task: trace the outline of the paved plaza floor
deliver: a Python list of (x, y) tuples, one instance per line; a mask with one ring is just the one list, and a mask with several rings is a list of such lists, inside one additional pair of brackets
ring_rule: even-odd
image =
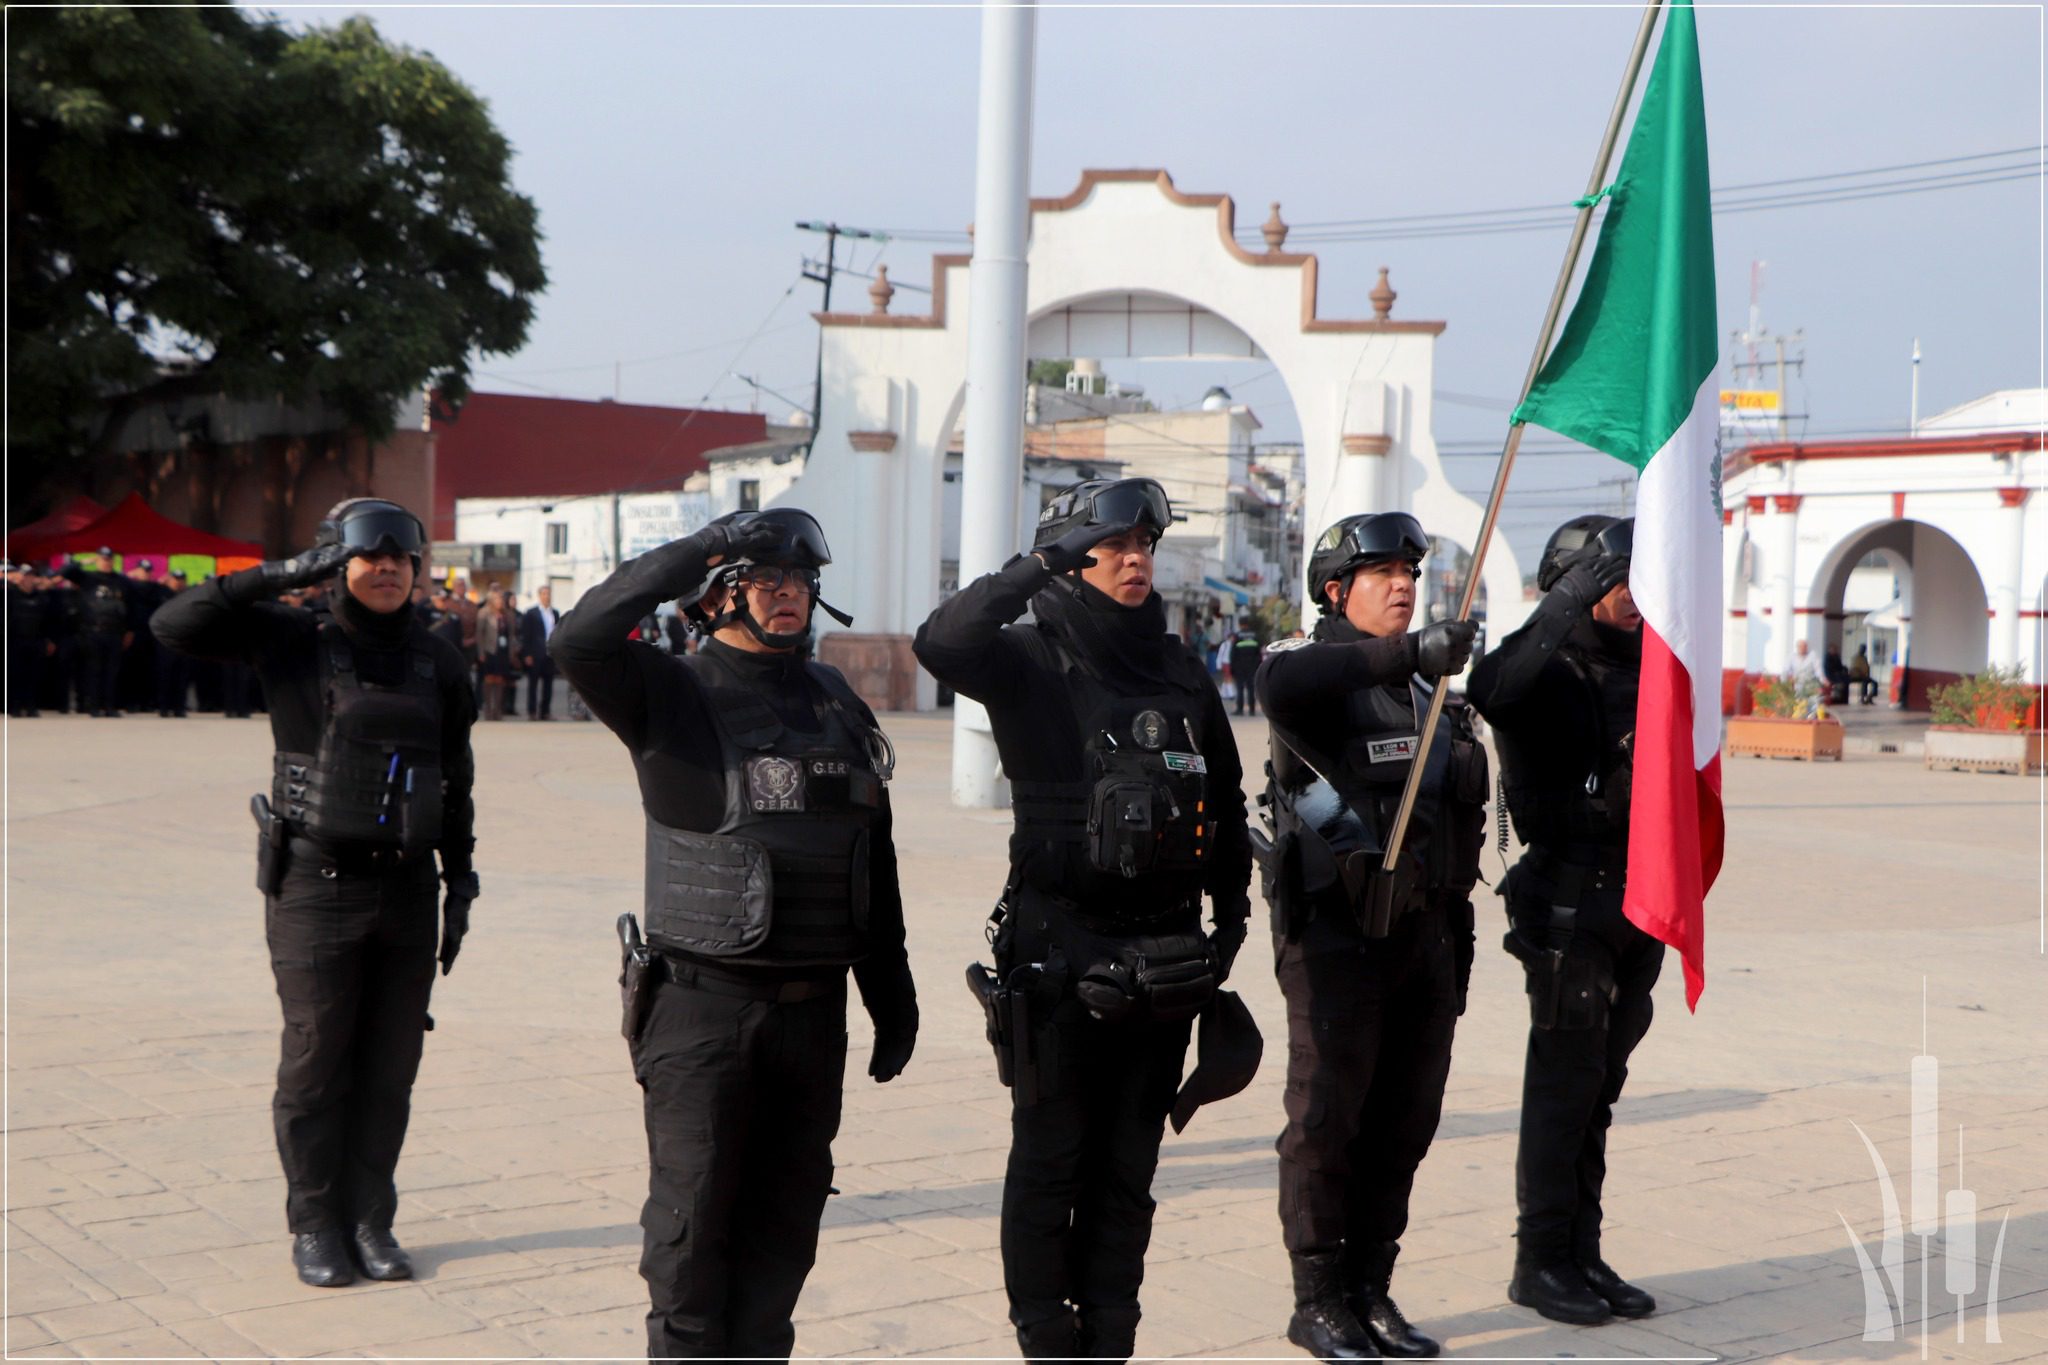
[[(635, 1272), (646, 1149), (618, 1020), (614, 917), (639, 903), (643, 827), (626, 753), (591, 724), (478, 726), (478, 864), (486, 891), (456, 972), (440, 983), (400, 1183), (399, 1233), (421, 1270), (412, 1284), (307, 1290), (292, 1275), (268, 1108), (280, 1023), (267, 967), (246, 802), (270, 771), (264, 723), (129, 717), (116, 722), (50, 718), (7, 726), (6, 1347), (9, 1356), (627, 1357), (642, 1349), (643, 1286)], [(2048, 1358), (2048, 960), (2042, 956), (2042, 783), (1925, 771), (1908, 759), (1858, 755), (1828, 766), (1737, 760), (1728, 766), (1729, 862), (1709, 903), (1709, 987), (1690, 1016), (1672, 958), (1610, 1140), (1608, 1259), (1660, 1299), (1653, 1318), (1592, 1329), (1561, 1327), (1507, 1303), (1516, 1120), (1526, 1018), (1518, 968), (1500, 949), (1501, 903), (1480, 887), (1480, 953), (1439, 1137), (1419, 1177), (1395, 1288), (1406, 1313), (1459, 1357), (2006, 1361)], [(1012, 1355), (996, 1243), (1008, 1110), (961, 977), (1000, 879), (1008, 815), (951, 808), (947, 719), (891, 717), (902, 761), (893, 791), (924, 1028), (909, 1072), (887, 1087), (866, 1080), (867, 1022), (855, 1009), (846, 1109), (819, 1259), (797, 1312), (801, 1355)], [(1269, 1040), (1256, 1083), (1165, 1142), (1139, 1346), (1143, 1354), (1302, 1357), (1282, 1339), (1291, 1301), (1273, 1194), (1285, 1028), (1261, 910), (1236, 978)], [(1860, 1128), (1891, 1175), (1905, 1219), (1903, 1335), (1870, 1343), (1854, 1235), (1881, 1261), (1882, 1190)], [(1939, 1059), (1939, 1183), (1911, 1180), (1912, 1061)], [(1938, 1235), (1944, 1196), (1974, 1191), (1975, 1247)], [(1254, 772), (1264, 726), (1239, 722)], [(1986, 1340), (1995, 1251), (1998, 1343)]]

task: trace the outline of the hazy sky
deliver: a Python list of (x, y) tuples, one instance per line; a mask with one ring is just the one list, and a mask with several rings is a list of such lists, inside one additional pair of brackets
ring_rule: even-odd
[[(972, 216), (979, 18), (976, 9), (775, 8), (710, 10), (314, 9), (287, 12), (296, 24), (367, 12), (390, 38), (432, 52), (486, 98), (517, 151), (515, 181), (539, 203), (551, 284), (523, 351), (480, 361), (479, 389), (599, 397), (618, 391), (626, 401), (747, 407), (745, 375), (805, 403), (814, 365), (818, 287), (797, 274), (821, 240), (792, 229), (799, 218), (876, 228), (960, 231)], [(1255, 227), (1276, 198), (1291, 224), (1566, 203), (1581, 191), (1639, 12), (1636, 8), (1306, 9), (1254, 5), (1231, 9), (1050, 7), (1040, 9), (1032, 193), (1062, 195), (1086, 167), (1165, 167), (1184, 191), (1231, 193), (1241, 227)], [(1773, 331), (1804, 330), (1807, 363), (1791, 394), (1811, 436), (1906, 427), (1911, 343), (1921, 339), (1923, 416), (1990, 390), (2042, 382), (2041, 185), (2027, 180), (1716, 217), (1722, 334), (1746, 321), (1752, 260), (1767, 260), (1761, 317)], [(2042, 142), (2042, 16), (2037, 9), (1948, 6), (1888, 10), (1847, 6), (1699, 9), (1715, 186), (1811, 178), (2037, 146)], [(1566, 239), (1562, 228), (1507, 234), (1319, 244), (1323, 316), (1367, 315), (1377, 265), (1390, 266), (1398, 317), (1447, 320), (1438, 351), (1438, 441), (1456, 452), (1498, 445)], [(1535, 436), (1505, 519), (1519, 548), (1573, 511), (1621, 466), (1590, 456), (1548, 454)], [(1255, 407), (1273, 440), (1294, 431), (1284, 384), (1265, 366), (1175, 362), (1123, 368), (1165, 406), (1192, 402), (1218, 380)], [(928, 284), (932, 244), (896, 241), (881, 250), (898, 284)], [(2014, 162), (2012, 157), (1898, 171), (1875, 181), (1951, 175)], [(1492, 458), (1447, 458), (1454, 481), (1483, 491)], [(841, 306), (865, 307), (865, 280), (841, 278)], [(921, 310), (921, 296), (904, 289), (893, 311)]]

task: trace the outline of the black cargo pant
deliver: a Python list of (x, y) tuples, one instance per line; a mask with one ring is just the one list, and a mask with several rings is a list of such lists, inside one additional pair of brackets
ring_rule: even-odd
[(662, 981), (631, 1053), (642, 1090), (650, 1160), (649, 1196), (642, 1210), (643, 1248), (640, 1271), (652, 1301), (646, 1320), (649, 1358), (788, 1358), (794, 1344), (793, 1311), (816, 1254), (819, 1225), (834, 1169), (830, 1146), (840, 1123), (847, 1041), (844, 975), (828, 983), (809, 983), (809, 998), (781, 1001), (720, 993), (696, 984)]
[(44, 670), (48, 654), (45, 640), (39, 637), (11, 638), (7, 641), (7, 712), (15, 716), (33, 716), (39, 713)]
[[(1606, 1002), (1596, 988), (1592, 1007), (1582, 1012), (1560, 1011), (1556, 1027), (1531, 1027), (1527, 1046), (1516, 1171), (1519, 1256), (1538, 1265), (1599, 1257), (1606, 1140), (1614, 1105), (1626, 1081), (1628, 1057), (1647, 1033), (1653, 1016), (1652, 990), (1661, 970), (1665, 946), (1627, 920), (1622, 911), (1623, 888), (1620, 873), (1585, 870), (1576, 879), (1576, 912), (1566, 954), (1570, 979), (1613, 984)], [(1511, 921), (1525, 940), (1544, 943), (1563, 868), (1527, 855), (1504, 886)]]
[(1412, 1182), (1438, 1128), (1458, 1009), (1454, 946), (1444, 910), (1433, 908), (1405, 914), (1384, 939), (1366, 939), (1353, 924), (1324, 914), (1278, 946), (1276, 972), (1288, 1009), (1289, 1053), (1283, 1102), (1287, 1123), (1277, 1142), (1280, 1220), (1286, 1249), (1296, 1255), (1328, 1254), (1353, 1246), (1397, 1241), (1406, 1228)]
[[(1042, 1027), (1034, 1027), (1038, 1047), (1051, 1058), (1048, 1091), (1031, 1104), (1013, 1104), (1012, 1137), (1002, 1203), (1001, 1250), (1010, 1317), (1031, 1356), (1033, 1339), (1061, 1342), (1070, 1322), (1079, 1330), (1072, 1348), (1087, 1356), (1128, 1359), (1140, 1317), (1139, 1295), (1156, 1205), (1150, 1193), (1167, 1115), (1181, 1079), (1192, 1022), (1099, 1021), (1073, 996), (1071, 983), (1089, 964), (1069, 963), (1068, 987)], [(1026, 889), (1016, 932), (1000, 957), (1006, 969), (1018, 963), (1044, 960), (1050, 946), (1036, 894)]]
[(79, 635), (80, 698), (82, 710), (91, 715), (112, 715), (119, 711), (118, 681), (123, 652), (120, 633), (87, 632)]
[(285, 1024), (273, 1111), (277, 1143), (287, 1183), (287, 1221), (293, 1234), (361, 1224), (390, 1227), (397, 1205), (394, 1176), (409, 1119), (410, 1093), (420, 1064), (437, 948), (437, 878), (430, 854), (379, 870), (355, 871), (320, 855), (294, 853), (278, 894), (266, 900), (266, 934)]
[(160, 647), (153, 652), (155, 706), (160, 714), (183, 716), (187, 714), (192, 673), (190, 659), (176, 650)]

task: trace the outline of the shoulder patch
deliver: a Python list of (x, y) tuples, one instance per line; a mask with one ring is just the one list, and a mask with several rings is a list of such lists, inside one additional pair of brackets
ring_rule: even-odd
[(1287, 637), (1269, 644), (1263, 651), (1267, 654), (1273, 654), (1282, 653), (1301, 648), (1313, 643), (1308, 637)]

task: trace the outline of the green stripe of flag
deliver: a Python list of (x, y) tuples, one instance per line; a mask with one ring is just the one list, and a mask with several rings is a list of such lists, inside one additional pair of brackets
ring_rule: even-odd
[(1668, 9), (1665, 33), (1611, 193), (1594, 257), (1563, 334), (1512, 420), (1540, 425), (1642, 468), (1681, 426), (1716, 363), (1715, 291), (1704, 105), (1693, 6), (1681, 3)]

